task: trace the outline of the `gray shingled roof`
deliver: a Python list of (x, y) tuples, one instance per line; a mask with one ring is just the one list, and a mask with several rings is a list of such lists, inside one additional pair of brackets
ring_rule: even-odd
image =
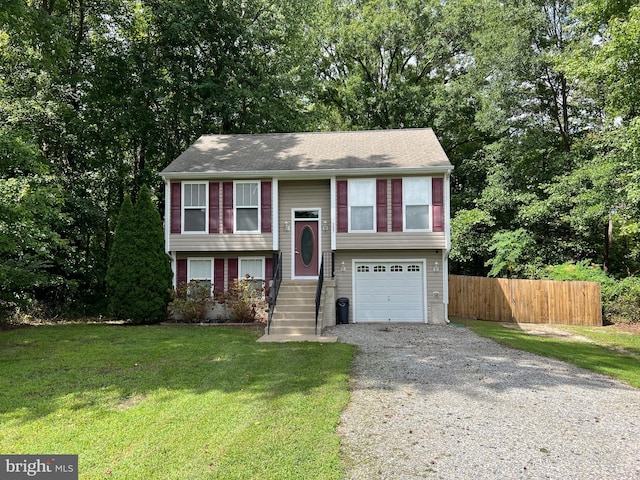
[(435, 135), (431, 129), (401, 129), (395, 130), (262, 134), (222, 135), (204, 135), (200, 138), (160, 173), (164, 176), (175, 176), (179, 174), (217, 174), (247, 172), (264, 172), (339, 171), (347, 169), (403, 169), (450, 170), (452, 166)]

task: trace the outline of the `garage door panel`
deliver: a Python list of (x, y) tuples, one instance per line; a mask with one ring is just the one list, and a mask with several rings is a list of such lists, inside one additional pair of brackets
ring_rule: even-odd
[(424, 322), (424, 305), (423, 264), (419, 262), (392, 262), (384, 261), (362, 262), (356, 261), (354, 299), (356, 322)]

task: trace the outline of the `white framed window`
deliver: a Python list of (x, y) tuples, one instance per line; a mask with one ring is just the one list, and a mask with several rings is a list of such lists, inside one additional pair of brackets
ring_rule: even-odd
[(182, 182), (183, 202), (182, 229), (183, 233), (207, 233), (208, 204), (208, 182)]
[(213, 283), (213, 276), (214, 258), (188, 258), (187, 265), (187, 278), (188, 282), (195, 281), (201, 286), (206, 286), (211, 290)]
[(403, 197), (404, 231), (431, 231), (431, 177), (417, 177), (415, 178), (403, 178)]
[(375, 232), (376, 191), (376, 186), (375, 179), (367, 179), (363, 180), (349, 180), (348, 185), (349, 219), (349, 231), (371, 232)]
[(265, 280), (265, 259), (262, 257), (240, 257), (238, 264), (238, 272), (239, 280), (243, 280), (252, 281), (255, 288), (262, 288)]
[(235, 219), (234, 223), (236, 232), (256, 233), (260, 232), (260, 182), (253, 181), (247, 182), (234, 182), (234, 211)]

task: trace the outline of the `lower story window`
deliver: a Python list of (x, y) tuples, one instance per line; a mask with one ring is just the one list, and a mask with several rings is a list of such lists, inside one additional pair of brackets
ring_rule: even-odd
[(213, 281), (213, 259), (189, 259), (188, 264), (188, 270), (187, 274), (189, 282), (194, 281), (201, 287), (207, 287), (210, 291)]
[(255, 289), (263, 287), (265, 276), (265, 269), (264, 258), (239, 258), (239, 280), (245, 280), (253, 283)]

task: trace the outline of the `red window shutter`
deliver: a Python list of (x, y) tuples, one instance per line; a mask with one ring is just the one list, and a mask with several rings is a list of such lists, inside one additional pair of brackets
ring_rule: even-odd
[(224, 292), (224, 259), (220, 258), (216, 258), (214, 261), (214, 292)]
[(219, 182), (209, 182), (209, 233), (214, 234), (219, 233)]
[(271, 257), (266, 257), (265, 260), (265, 279), (268, 283), (268, 281), (273, 279), (273, 258)]
[(238, 259), (236, 258), (232, 258), (228, 259), (228, 285), (232, 285), (233, 281), (238, 279)]
[(388, 229), (387, 224), (387, 179), (378, 179), (376, 182), (376, 195), (377, 213), (376, 211), (377, 219), (377, 232), (387, 232)]
[(337, 190), (337, 217), (338, 215), (337, 224), (337, 232), (348, 232), (348, 185), (346, 180), (340, 180), (336, 182)]
[(432, 178), (432, 205), (433, 227), (433, 231), (439, 232), (444, 231), (444, 178)]
[(392, 232), (401, 232), (403, 229), (403, 210), (402, 187), (402, 179), (391, 179), (392, 187)]
[(176, 278), (177, 286), (183, 283), (187, 283), (187, 259), (176, 259)]
[(261, 184), (261, 232), (264, 233), (271, 233), (272, 229), (272, 181), (262, 181)]
[(181, 182), (172, 182), (170, 185), (170, 233), (181, 233)]
[(233, 233), (234, 225), (234, 218), (233, 195), (233, 182), (223, 182), (223, 233)]

